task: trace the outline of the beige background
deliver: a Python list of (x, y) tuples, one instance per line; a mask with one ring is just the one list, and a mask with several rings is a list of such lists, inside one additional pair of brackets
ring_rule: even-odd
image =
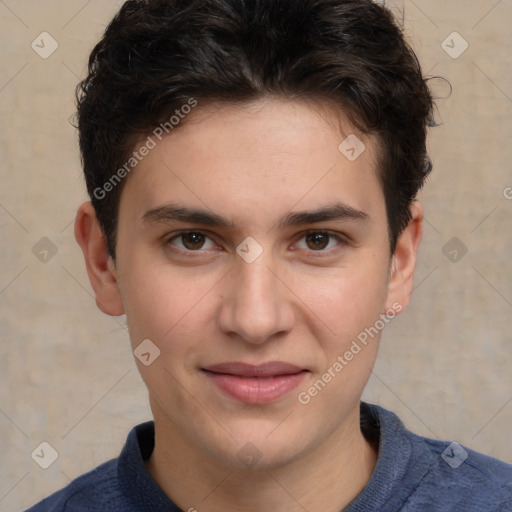
[[(83, 74), (88, 53), (121, 2), (98, 0), (0, 0), (0, 173), (0, 227), (2, 240), (0, 259), (0, 441), (1, 445), (0, 510), (7, 512), (22, 510), (91, 468), (119, 453), (129, 428), (150, 417), (145, 390), (134, 365), (123, 320), (110, 318), (97, 311), (71, 224), (77, 206), (86, 196), (77, 153), (76, 133), (67, 120), (74, 113), (73, 88)], [(404, 19), (406, 29), (426, 72), (447, 77), (454, 89), (448, 100), (440, 100), (438, 117), (445, 124), (432, 131), (429, 143), (435, 169), (422, 195), (427, 220), (417, 273), (415, 295), (409, 311), (391, 324), (384, 333), (379, 360), (364, 397), (397, 412), (409, 428), (426, 436), (454, 440), (512, 463), (511, 425), (512, 421), (512, 262), (512, 199), (512, 155), (512, 30), (512, 2), (508, 0), (399, 0), (387, 3)], [(30, 457), (42, 440), (50, 443), (60, 455), (52, 466), (44, 471)], [(49, 32), (60, 47), (44, 60), (30, 46), (42, 31)], [(440, 45), (455, 30), (470, 44), (467, 50), (455, 60)], [(442, 250), (454, 236), (469, 250), (458, 262), (451, 262)], [(46, 236), (57, 252), (40, 261), (45, 245), (33, 247)], [(446, 97), (447, 87), (437, 83), (436, 94)], [(462, 46), (452, 37), (447, 42), (456, 51)], [(445, 252), (456, 249), (461, 256), (460, 247), (448, 245)]]

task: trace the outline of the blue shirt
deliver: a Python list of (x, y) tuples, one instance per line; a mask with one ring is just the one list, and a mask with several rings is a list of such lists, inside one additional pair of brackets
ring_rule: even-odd
[[(361, 402), (361, 428), (366, 438), (378, 448), (378, 460), (370, 481), (359, 495), (342, 512), (438, 512), (442, 511), (469, 512), (512, 512), (512, 466), (454, 443), (421, 437), (407, 430), (396, 415), (380, 407)], [(154, 444), (154, 422), (148, 422), (135, 427), (129, 434), (126, 443), (119, 457), (104, 464), (73, 481), (69, 485), (28, 510), (35, 512), (182, 512), (163, 492), (145, 468), (144, 461), (151, 455)]]

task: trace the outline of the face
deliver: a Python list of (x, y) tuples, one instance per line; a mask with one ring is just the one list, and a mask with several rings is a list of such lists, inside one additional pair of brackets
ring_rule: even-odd
[(165, 424), (177, 437), (219, 460), (236, 466), (243, 463), (243, 454), (248, 450), (270, 468), (301, 457), (355, 423), (362, 391), (374, 365), (380, 332), (391, 316), (403, 309), (407, 301), (403, 271), (409, 260), (394, 265), (390, 256), (384, 195), (377, 176), (375, 139), (356, 134), (366, 148), (356, 160), (340, 143), (354, 131), (338, 112), (306, 104), (270, 100), (240, 107), (228, 107), (194, 112), (193, 117), (157, 144), (131, 174), (121, 195), (114, 276), (114, 285), (127, 318), (133, 350), (143, 352), (146, 364), (136, 361), (147, 385), (157, 426)]

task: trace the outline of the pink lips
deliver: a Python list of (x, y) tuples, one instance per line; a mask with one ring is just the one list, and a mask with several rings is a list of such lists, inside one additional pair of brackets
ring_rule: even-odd
[(300, 367), (287, 363), (274, 361), (255, 366), (239, 362), (231, 362), (214, 365), (203, 369), (204, 374), (217, 385), (220, 390), (232, 397), (249, 404), (265, 404), (275, 401), (296, 387), (308, 371)]

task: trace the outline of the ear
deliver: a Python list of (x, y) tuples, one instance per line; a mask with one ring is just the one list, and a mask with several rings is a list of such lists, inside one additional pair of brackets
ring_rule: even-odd
[(409, 302), (413, 287), (414, 275), (419, 244), (422, 236), (423, 209), (421, 205), (418, 201), (414, 201), (410, 206), (411, 216), (411, 220), (398, 239), (396, 247), (391, 261), (390, 274), (388, 285), (388, 295), (386, 305), (388, 309), (392, 308), (393, 304), (399, 303), (402, 307), (400, 311), (405, 310)]
[(90, 202), (86, 202), (79, 207), (75, 221), (75, 237), (83, 252), (89, 279), (95, 293), (96, 303), (101, 311), (112, 316), (118, 316), (124, 313), (114, 262), (108, 252), (106, 240), (98, 221), (94, 208)]

